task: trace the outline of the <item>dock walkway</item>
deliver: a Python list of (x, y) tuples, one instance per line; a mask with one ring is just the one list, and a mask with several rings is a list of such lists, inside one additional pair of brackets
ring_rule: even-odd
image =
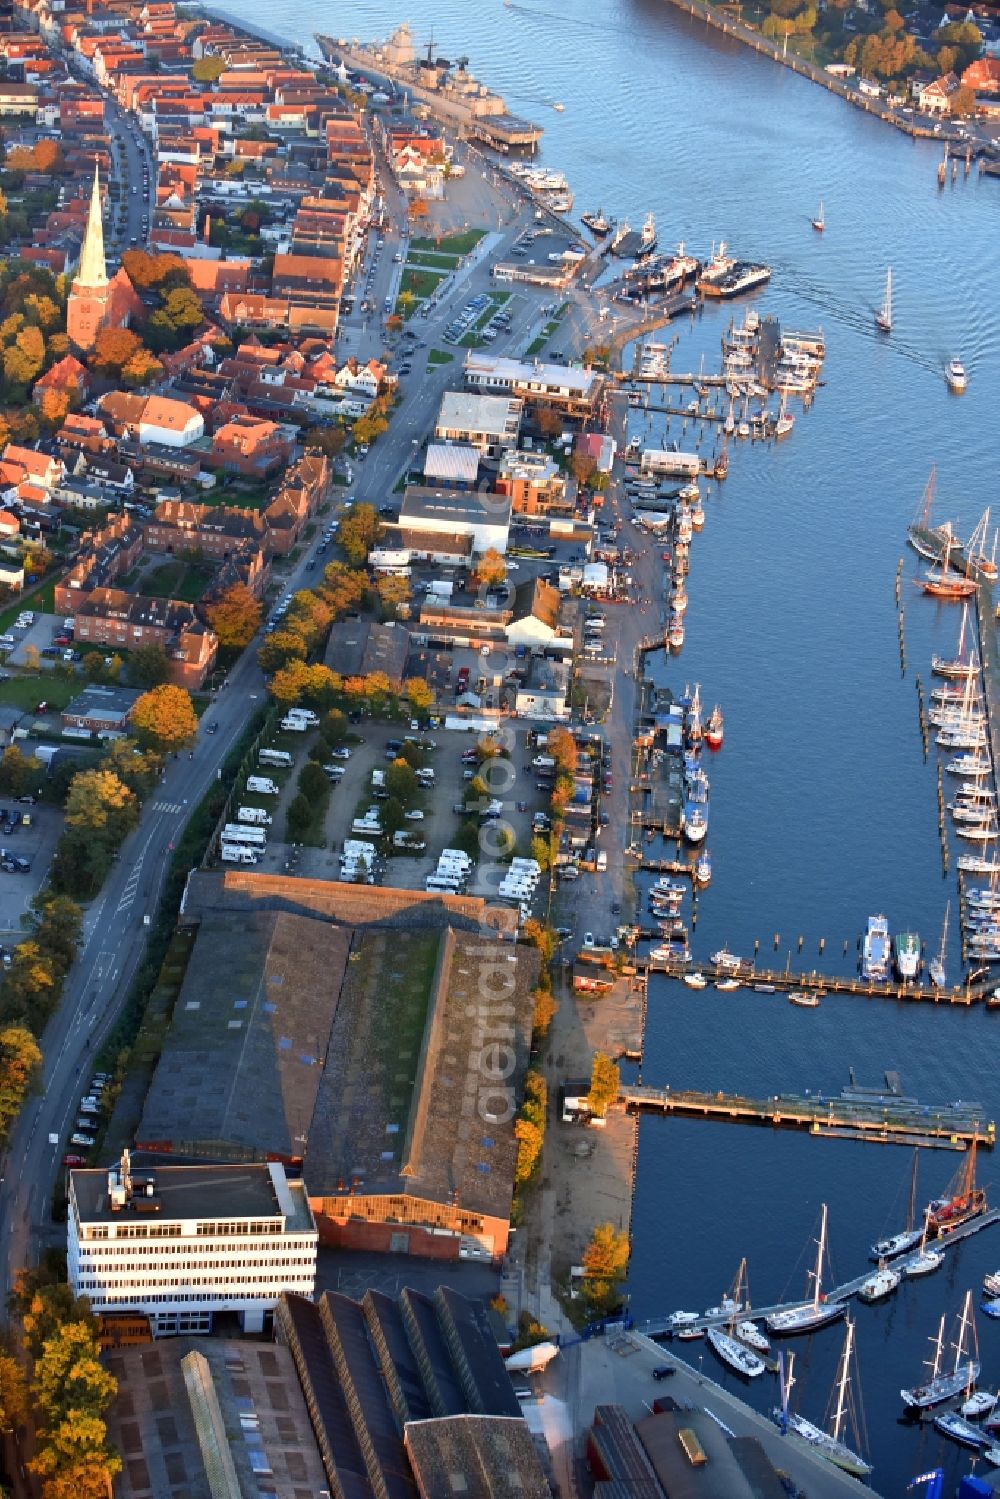
[[(937, 1247), (964, 1239), (1000, 1221), (1000, 1209), (994, 1209), (954, 1230), (947, 1239), (937, 1242)], [(830, 1302), (849, 1301), (874, 1272), (871, 1266), (860, 1275), (825, 1292), (825, 1299)], [(770, 1306), (748, 1308), (743, 1311), (743, 1318), (758, 1321), (810, 1303), (802, 1299)], [(636, 1332), (655, 1339), (672, 1335), (677, 1330), (668, 1316), (635, 1324)], [(732, 1313), (727, 1311), (712, 1315), (703, 1315), (684, 1325), (695, 1331), (724, 1325), (731, 1320)], [(896, 1269), (903, 1269), (913, 1256), (901, 1256), (891, 1262)]]
[(973, 1143), (992, 1149), (996, 1138), (995, 1122), (986, 1118), (981, 1106), (961, 1102), (945, 1105), (926, 1105), (892, 1094), (859, 1095), (852, 1091), (838, 1095), (776, 1094), (766, 1098), (751, 1098), (743, 1095), (632, 1084), (621, 1087), (618, 1101), (628, 1109), (803, 1129), (815, 1135), (870, 1140), (877, 1143), (922, 1144), (944, 1142), (947, 1148), (959, 1149)]
[[(746, 987), (765, 986), (776, 991), (805, 991), (826, 994), (845, 994), (910, 1001), (970, 1005), (983, 1001), (987, 1001), (987, 1008), (1000, 1008), (989, 1003), (999, 980), (996, 975), (983, 975), (964, 985), (943, 988), (892, 979), (878, 981), (818, 972), (795, 972), (788, 969), (768, 970), (751, 965), (751, 970), (742, 972), (742, 980)], [(700, 972), (710, 979), (729, 978), (732, 971), (707, 962), (675, 959), (654, 959), (639, 957), (637, 961), (637, 969), (644, 974), (659, 973), (682, 980), (687, 973)], [(1000, 738), (1000, 722), (997, 731)]]

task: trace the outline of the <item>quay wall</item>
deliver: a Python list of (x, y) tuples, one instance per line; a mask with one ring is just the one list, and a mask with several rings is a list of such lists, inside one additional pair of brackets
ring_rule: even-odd
[(701, 0), (668, 0), (677, 8), (725, 34), (735, 38), (759, 53), (820, 85), (855, 107), (877, 117), (914, 138), (941, 139), (931, 125), (902, 117), (883, 100), (864, 96), (841, 79), (828, 73), (821, 67), (791, 52), (786, 52), (772, 40)]

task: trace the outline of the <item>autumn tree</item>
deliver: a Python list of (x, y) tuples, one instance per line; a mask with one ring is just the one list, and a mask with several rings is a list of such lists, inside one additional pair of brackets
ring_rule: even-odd
[(579, 450), (572, 453), (569, 460), (570, 472), (580, 485), (585, 486), (590, 482), (596, 469), (596, 460), (589, 454)]
[(259, 628), (262, 615), (262, 605), (251, 589), (238, 581), (228, 588), (217, 601), (209, 605), (206, 610), (207, 617), (222, 646), (241, 650), (249, 644)]
[(120, 843), (138, 821), (138, 804), (135, 796), (112, 770), (94, 769), (81, 772), (74, 777), (65, 805), (65, 820), (67, 828), (80, 828), (92, 834), (106, 835), (116, 843)]
[(154, 384), (164, 375), (164, 368), (160, 361), (146, 347), (142, 347), (122, 366), (121, 373), (122, 381), (130, 390)]
[(320, 591), (331, 609), (335, 618), (339, 618), (349, 611), (358, 607), (364, 599), (368, 586), (366, 574), (357, 568), (351, 568), (340, 562), (332, 562), (325, 568)]
[(324, 637), (330, 626), (333, 616), (330, 606), (320, 595), (309, 590), (299, 590), (292, 598), (285, 621), (285, 629), (301, 635), (309, 648), (317, 645)]
[(406, 577), (389, 574), (381, 574), (378, 578), (376, 587), (384, 619), (392, 619), (396, 617), (399, 607), (409, 603), (412, 593), (409, 581)]
[(949, 102), (949, 112), (954, 117), (971, 115), (976, 111), (977, 101), (975, 92), (970, 86), (962, 85), (954, 92)]
[(197, 81), (203, 83), (215, 83), (227, 66), (223, 57), (206, 54), (194, 61), (191, 70), (192, 77)]
[(189, 273), (181, 257), (165, 253), (153, 253), (140, 249), (128, 249), (123, 252), (122, 264), (133, 286), (139, 291), (190, 285)]
[(587, 1101), (590, 1112), (595, 1118), (604, 1118), (610, 1105), (617, 1099), (620, 1088), (620, 1068), (605, 1054), (599, 1051), (593, 1055), (591, 1081)]
[(386, 790), (405, 807), (410, 807), (416, 798), (417, 782), (415, 770), (404, 760), (398, 758), (386, 770)]
[(0, 795), (16, 797), (37, 790), (43, 773), (42, 764), (33, 756), (28, 756), (16, 745), (11, 745), (4, 753), (0, 762)]
[(92, 360), (95, 369), (100, 373), (107, 376), (114, 376), (120, 374), (123, 368), (142, 349), (142, 340), (131, 329), (123, 327), (104, 327), (97, 333)]
[(204, 319), (204, 310), (195, 292), (188, 286), (178, 286), (167, 292), (164, 302), (163, 310), (175, 329), (189, 332), (200, 326)]
[(121, 1458), (109, 1447), (104, 1414), (117, 1392), (117, 1381), (101, 1364), (94, 1318), (77, 1314), (75, 1305), (66, 1321), (57, 1321), (37, 1351), (31, 1382), (31, 1407), (39, 1421), (36, 1454), (28, 1466), (42, 1481), (43, 1499), (101, 1499), (111, 1491), (111, 1477), (121, 1469)]
[(364, 564), (380, 533), (381, 527), (374, 507), (369, 504), (357, 504), (340, 521), (337, 528), (336, 539), (348, 562), (353, 568), (359, 568)]
[(338, 425), (326, 427), (315, 427), (307, 430), (303, 438), (303, 445), (306, 450), (319, 450), (331, 459), (339, 455), (345, 446), (346, 436), (344, 428)]
[(533, 993), (533, 1015), (532, 1030), (533, 1040), (537, 1043), (547, 1036), (552, 1021), (560, 1006), (549, 988), (539, 987)]
[(176, 751), (192, 743), (197, 734), (198, 721), (190, 694), (183, 688), (166, 683), (150, 690), (137, 700), (132, 713), (132, 724), (140, 743), (166, 751)]
[(547, 1086), (544, 1076), (535, 1069), (529, 1069), (525, 1077), (525, 1097), (515, 1123), (515, 1137), (517, 1141), (517, 1154), (514, 1177), (516, 1187), (522, 1187), (532, 1178), (539, 1166), (544, 1140), (547, 1116)]
[(44, 389), (37, 403), (39, 418), (43, 425), (50, 431), (54, 431), (61, 427), (69, 411), (70, 405), (70, 395), (65, 391), (50, 389)]
[[(23, 1026), (9, 1025), (0, 1030), (0, 1143), (5, 1143), (11, 1126), (18, 1116), (28, 1091), (40, 1071), (42, 1056), (33, 1034)], [(0, 1404), (4, 1396), (2, 1362), (0, 1358)], [(0, 1416), (0, 1429), (8, 1429), (2, 1425)]]
[(406, 679), (403, 685), (403, 691), (409, 705), (411, 712), (419, 716), (429, 711), (434, 703), (434, 696), (433, 691), (425, 679), (416, 677)]
[(578, 761), (577, 747), (572, 734), (565, 728), (557, 727), (549, 732), (546, 744), (546, 754), (555, 760), (557, 775), (561, 773), (571, 775), (575, 774)]
[(9, 1434), (25, 1423), (28, 1413), (28, 1399), (27, 1382), (21, 1364), (12, 1353), (2, 1349), (0, 1353), (0, 1433)]
[(134, 739), (127, 737), (114, 740), (108, 744), (103, 761), (103, 767), (113, 772), (140, 800), (145, 799), (155, 788), (162, 773), (163, 763), (161, 755), (152, 750), (140, 750)]
[(618, 1302), (620, 1284), (627, 1272), (630, 1250), (628, 1233), (616, 1229), (609, 1221), (596, 1226), (582, 1257), (585, 1276), (582, 1287), (584, 1297), (595, 1311), (606, 1312)]
[(555, 437), (561, 433), (563, 424), (558, 414), (546, 407), (541, 409), (536, 415), (536, 424), (542, 436), (548, 438)]
[(280, 670), (291, 662), (296, 660), (304, 662), (307, 652), (306, 643), (301, 634), (295, 631), (285, 629), (275, 631), (264, 639), (257, 652), (257, 659), (262, 671), (270, 675)]
[(507, 573), (507, 568), (505, 559), (497, 549), (490, 547), (477, 562), (476, 567), (477, 574), (481, 581), (488, 586), (497, 586), (505, 580)]

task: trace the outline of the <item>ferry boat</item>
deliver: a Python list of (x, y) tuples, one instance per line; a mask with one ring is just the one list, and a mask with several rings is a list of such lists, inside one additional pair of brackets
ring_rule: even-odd
[(827, 1207), (824, 1202), (821, 1211), (821, 1226), (815, 1270), (811, 1274), (814, 1289), (812, 1301), (776, 1312), (766, 1318), (766, 1325), (771, 1334), (785, 1336), (811, 1332), (845, 1315), (847, 1307), (845, 1302), (832, 1302), (824, 1298), (822, 1291), (822, 1275), (827, 1233)]
[(919, 970), (921, 957), (921, 947), (919, 935), (912, 932), (897, 933), (893, 941), (894, 961), (899, 978), (904, 981), (915, 978)]
[(901, 1389), (901, 1398), (908, 1408), (916, 1410), (929, 1409), (970, 1389), (978, 1378), (981, 1366), (977, 1358), (969, 1357), (965, 1352), (965, 1340), (970, 1327), (974, 1329), (971, 1299), (971, 1292), (966, 1292), (959, 1323), (958, 1341), (954, 1346), (955, 1356), (952, 1369), (942, 1371), (945, 1320), (942, 1316), (936, 1337), (934, 1355), (930, 1365), (930, 1377), (919, 1386)]
[(723, 240), (713, 253), (710, 261), (703, 267), (696, 282), (696, 288), (702, 296), (723, 299), (728, 299), (752, 290), (770, 280), (772, 272), (770, 267), (765, 264), (737, 261), (726, 253), (727, 246)]
[(926, 1212), (927, 1237), (945, 1237), (961, 1225), (985, 1213), (988, 1206), (985, 1191), (975, 1185), (975, 1168), (976, 1146), (974, 1140), (968, 1150), (962, 1166), (943, 1197), (929, 1202)]
[(848, 1392), (850, 1379), (850, 1367), (855, 1325), (849, 1318), (845, 1326), (845, 1339), (831, 1401), (833, 1405), (833, 1415), (829, 1431), (788, 1410), (788, 1401), (793, 1381), (790, 1356), (787, 1376), (782, 1383), (782, 1406), (771, 1414), (782, 1431), (804, 1441), (816, 1453), (843, 1471), (860, 1479), (868, 1478), (873, 1467), (843, 1440), (846, 1421), (853, 1408)]
[(946, 369), (946, 380), (952, 392), (957, 393), (963, 393), (967, 387), (967, 375), (962, 362), (955, 357), (949, 363)]
[(707, 721), (705, 728), (705, 741), (711, 750), (717, 750), (722, 747), (724, 736), (724, 722), (723, 715), (719, 706), (715, 705)]
[(865, 979), (880, 981), (888, 977), (890, 945), (888, 922), (884, 916), (870, 916), (862, 947), (862, 974)]

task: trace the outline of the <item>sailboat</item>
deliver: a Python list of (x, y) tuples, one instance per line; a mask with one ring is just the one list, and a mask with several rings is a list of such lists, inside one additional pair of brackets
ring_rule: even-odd
[(906, 1229), (886, 1239), (881, 1240), (871, 1247), (870, 1258), (879, 1263), (909, 1251), (921, 1240), (921, 1230), (914, 1228), (914, 1221), (919, 1161), (919, 1149), (914, 1149), (911, 1172), (910, 1193)]
[(825, 214), (823, 200), (821, 199), (819, 205), (818, 213), (812, 220), (812, 227), (818, 232), (822, 233), (825, 228)]
[(932, 673), (948, 680), (967, 680), (979, 673), (979, 664), (977, 656), (971, 649), (967, 655), (965, 646), (968, 615), (968, 605), (963, 607), (956, 658), (947, 658), (934, 654), (932, 658)]
[(821, 1221), (820, 1236), (817, 1242), (817, 1254), (815, 1270), (810, 1273), (813, 1284), (813, 1300), (804, 1304), (776, 1312), (766, 1319), (768, 1330), (774, 1335), (791, 1335), (810, 1332), (843, 1316), (847, 1309), (844, 1302), (830, 1302), (822, 1296), (822, 1275), (827, 1235), (827, 1206), (824, 1202), (821, 1211)]
[(925, 1213), (923, 1229), (916, 1254), (904, 1261), (902, 1267), (907, 1278), (919, 1278), (934, 1272), (943, 1264), (945, 1256), (942, 1250), (927, 1247), (929, 1209)]
[(835, 1402), (827, 1430), (788, 1410), (788, 1399), (793, 1382), (792, 1365), (795, 1356), (790, 1354), (787, 1378), (782, 1379), (782, 1407), (772, 1415), (785, 1435), (791, 1434), (807, 1443), (812, 1450), (842, 1470), (858, 1478), (866, 1478), (872, 1473), (872, 1466), (843, 1441), (843, 1433), (849, 1414), (856, 1429), (857, 1425), (850, 1387), (850, 1370), (854, 1341), (854, 1323), (848, 1318), (845, 1324), (845, 1339), (833, 1391)]
[(961, 1225), (985, 1213), (988, 1205), (985, 1191), (975, 1185), (976, 1143), (973, 1139), (962, 1166), (946, 1190), (945, 1196), (931, 1201), (927, 1209), (927, 1231), (929, 1237), (946, 1237)]
[(996, 581), (1000, 573), (996, 560), (997, 544), (997, 534), (995, 530), (991, 552), (987, 552), (987, 535), (991, 510), (987, 508), (971, 535), (966, 546), (966, 558), (969, 565), (974, 567), (977, 573), (991, 582)]
[(958, 573), (951, 566), (951, 525), (947, 521), (943, 528), (948, 538), (939, 570), (926, 573), (916, 580), (919, 587), (926, 593), (932, 596), (945, 599), (953, 599), (966, 598), (975, 592), (976, 585), (974, 580)]
[[(716, 1325), (706, 1328), (706, 1340), (718, 1356), (735, 1372), (748, 1379), (755, 1378), (765, 1371), (766, 1366), (757, 1353), (752, 1351), (738, 1335), (737, 1319), (745, 1304), (746, 1298), (746, 1258), (739, 1265), (732, 1292), (724, 1301), (721, 1309), (710, 1309), (710, 1314), (718, 1310), (725, 1310), (730, 1314), (726, 1331)], [(760, 1336), (751, 1322), (755, 1337)]]
[(907, 527), (907, 538), (910, 544), (924, 560), (939, 564), (950, 549), (954, 550), (960, 543), (949, 526), (932, 524), (931, 516), (936, 482), (936, 467), (932, 466), (913, 520)]
[(878, 331), (888, 334), (892, 329), (892, 271), (890, 266), (887, 270), (885, 290), (882, 306), (875, 314), (875, 324)]
[(779, 414), (776, 420), (774, 430), (776, 438), (781, 438), (788, 434), (794, 427), (794, 416), (786, 411), (786, 392), (782, 391)]
[(946, 910), (943, 923), (941, 941), (937, 956), (928, 965), (928, 973), (932, 982), (937, 988), (945, 987), (946, 979), (945, 962), (948, 926), (950, 914), (950, 900), (946, 906)]
[(965, 1351), (965, 1341), (970, 1328), (974, 1337), (975, 1331), (971, 1290), (964, 1298), (959, 1324), (958, 1342), (954, 1345), (955, 1356), (952, 1369), (942, 1372), (945, 1320), (942, 1316), (936, 1337), (934, 1355), (930, 1365), (930, 1377), (920, 1385), (901, 1391), (901, 1398), (908, 1408), (918, 1410), (927, 1409), (972, 1388), (980, 1373), (979, 1358), (968, 1356)]

